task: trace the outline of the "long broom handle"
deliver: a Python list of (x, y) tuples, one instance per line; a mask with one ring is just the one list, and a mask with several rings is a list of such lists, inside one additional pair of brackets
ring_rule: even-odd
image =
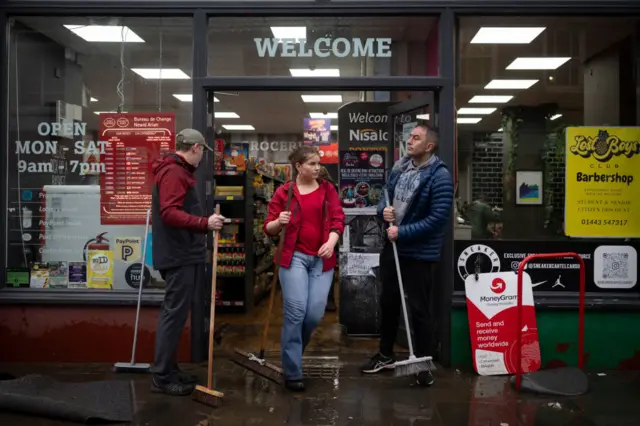
[[(266, 346), (271, 316), (275, 298), (279, 269), (283, 248), (286, 229), (286, 224), (280, 232), (279, 240), (275, 258), (275, 262), (274, 273), (271, 284), (269, 305), (263, 331), (259, 355), (259, 359), (263, 359)], [(288, 189), (287, 202), (285, 207), (285, 211), (289, 211), (291, 204), (294, 183), (292, 181)]]
[[(412, 342), (409, 322), (404, 290), (402, 277), (397, 248), (395, 241), (391, 241), (393, 250), (396, 269), (397, 274), (398, 278), (398, 283), (400, 291), (400, 295), (403, 311), (403, 315), (404, 319), (408, 345), (409, 347), (410, 357), (414, 357), (413, 343)], [(385, 200), (388, 207), (391, 207), (389, 196), (387, 189), (384, 189)]]
[[(213, 386), (213, 362), (214, 340), (214, 327), (215, 319), (216, 297), (217, 271), (219, 231), (213, 231), (213, 248), (211, 288), (211, 305), (210, 310), (209, 333), (208, 364), (207, 388), (211, 390)], [(219, 215), (220, 213), (220, 206), (218, 203), (215, 208), (215, 213)]]
[(139, 321), (141, 305), (141, 300), (142, 292), (144, 281), (144, 277), (147, 245), (149, 228), (149, 223), (150, 219), (151, 209), (147, 209), (145, 229), (143, 248), (142, 257), (140, 262), (141, 266), (138, 296), (137, 303), (136, 318), (134, 328), (134, 332), (132, 348), (131, 363), (132, 365), (135, 364), (135, 359), (137, 343)]

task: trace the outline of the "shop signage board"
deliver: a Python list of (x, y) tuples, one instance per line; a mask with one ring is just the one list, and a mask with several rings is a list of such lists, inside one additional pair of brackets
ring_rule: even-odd
[(640, 128), (620, 127), (568, 127), (566, 131), (566, 153), (565, 232), (569, 237), (621, 238), (640, 238), (640, 144)]
[(350, 215), (367, 214), (375, 215), (385, 181), (385, 151), (378, 149), (356, 151), (340, 151), (340, 196), (345, 213)]
[[(517, 275), (512, 272), (470, 274), (465, 280), (465, 287), (472, 353), (475, 371), (481, 375), (496, 375), (513, 374), (517, 371), (518, 344)], [(541, 360), (531, 278), (528, 273), (523, 273), (523, 280), (521, 345), (522, 351), (522, 373), (534, 372), (540, 368)]]
[(175, 113), (102, 113), (100, 117), (100, 139), (108, 142), (104, 157), (105, 171), (100, 177), (101, 225), (144, 225), (146, 218), (146, 211), (151, 205), (153, 181), (152, 167), (154, 162), (164, 153), (175, 151)]
[(332, 57), (341, 58), (351, 57), (355, 58), (362, 57), (373, 57), (390, 58), (392, 55), (392, 38), (349, 38), (339, 37), (335, 38), (321, 37), (314, 40), (298, 39), (260, 38), (253, 38), (259, 57), (294, 57), (309, 58), (313, 57), (324, 58)]
[[(640, 291), (637, 280), (638, 257), (637, 252), (640, 247), (639, 242), (600, 242), (573, 240), (536, 241), (482, 240), (456, 240), (454, 244), (454, 259), (456, 263), (457, 272), (454, 276), (454, 291), (464, 291), (466, 278), (474, 273), (477, 264), (482, 273), (494, 273), (510, 271), (514, 276), (521, 261), (530, 254), (537, 254), (567, 252), (576, 252), (581, 256), (585, 264), (586, 280), (586, 291), (594, 293), (629, 293), (637, 296)], [(572, 258), (565, 259), (548, 259), (534, 260), (528, 263), (526, 271), (531, 276), (533, 292), (579, 292), (579, 264)]]

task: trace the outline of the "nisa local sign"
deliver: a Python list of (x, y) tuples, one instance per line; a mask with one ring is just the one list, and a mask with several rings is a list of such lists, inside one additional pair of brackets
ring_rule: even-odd
[(325, 38), (317, 38), (313, 43), (303, 39), (256, 38), (254, 40), (259, 57), (275, 57), (279, 56), (284, 57), (327, 57), (334, 56), (339, 58), (350, 57), (392, 57), (391, 47), (392, 38), (354, 38), (350, 39), (341, 37), (337, 38)]

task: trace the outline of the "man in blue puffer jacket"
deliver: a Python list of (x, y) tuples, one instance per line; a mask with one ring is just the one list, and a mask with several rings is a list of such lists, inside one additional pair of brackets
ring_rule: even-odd
[[(446, 166), (435, 154), (438, 147), (438, 132), (420, 124), (411, 133), (407, 146), (408, 155), (394, 165), (386, 186), (392, 205), (387, 206), (383, 196), (377, 214), (390, 224), (386, 234), (389, 241), (396, 241), (404, 287), (407, 297), (411, 323), (415, 338), (415, 353), (417, 357), (428, 355), (429, 343), (433, 333), (430, 306), (430, 298), (434, 284), (436, 266), (440, 260), (444, 234), (453, 207), (454, 189), (451, 175)], [(394, 348), (401, 310), (400, 294), (394, 257), (391, 244), (387, 242), (380, 256), (380, 268), (383, 285), (381, 300), (381, 337), (379, 353), (360, 369), (364, 373), (376, 373), (385, 369), (392, 369), (395, 362)], [(428, 371), (416, 376), (418, 385), (429, 386), (433, 384), (433, 377)]]

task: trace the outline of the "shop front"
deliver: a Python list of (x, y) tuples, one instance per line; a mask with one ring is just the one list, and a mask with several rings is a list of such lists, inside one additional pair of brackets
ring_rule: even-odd
[[(633, 141), (640, 114), (636, 75), (638, 26), (632, 6), (609, 6), (607, 12), (628, 18), (583, 16), (596, 11), (557, 8), (553, 17), (541, 2), (529, 1), (512, 7), (517, 16), (503, 17), (499, 6), (483, 4), (482, 11), (420, 2), (376, 4), (338, 0), (291, 2), (128, 2), (60, 2), (12, 1), (3, 16), (2, 106), (0, 133), (7, 135), (2, 157), (2, 263), (0, 278), (0, 341), (11, 344), (0, 355), (0, 361), (51, 361), (112, 362), (128, 358), (140, 277), (144, 282), (139, 343), (140, 361), (151, 361), (157, 314), (165, 284), (151, 262), (152, 233), (144, 233), (153, 163), (164, 152), (174, 150), (175, 133), (186, 127), (201, 130), (214, 148), (197, 172), (199, 193), (212, 213), (217, 203), (229, 220), (221, 236), (216, 303), (225, 322), (257, 317), (269, 289), (275, 244), (261, 236), (261, 221), (272, 192), (292, 175), (286, 156), (299, 145), (314, 144), (322, 151), (322, 162), (338, 186), (348, 224), (340, 249), (335, 322), (347, 337), (378, 335), (378, 252), (383, 240), (381, 224), (373, 212), (387, 170), (404, 151), (406, 136), (417, 123), (438, 129), (441, 141), (439, 154), (456, 178), (456, 207), (444, 245), (436, 307), (436, 360), (446, 365), (471, 366), (469, 330), (464, 298), (464, 280), (469, 273), (509, 270), (529, 253), (576, 251), (587, 261), (587, 349), (596, 365), (633, 364), (636, 337), (626, 325), (638, 320), (637, 261), (627, 260), (625, 284), (594, 275), (612, 266), (602, 255), (633, 256), (638, 246), (632, 223), (592, 239), (565, 237), (565, 133), (575, 127), (627, 128)], [(570, 261), (560, 261), (535, 268), (534, 284), (543, 361), (568, 362), (575, 358), (576, 269)], [(181, 360), (202, 361), (207, 339), (209, 279), (198, 282), (191, 319), (181, 347)], [(517, 191), (521, 185), (538, 185), (539, 201)], [(632, 197), (621, 207), (638, 212)], [(473, 215), (487, 206), (490, 217)], [(605, 344), (615, 356), (604, 357)], [(201, 276), (211, 276), (208, 263)]]

